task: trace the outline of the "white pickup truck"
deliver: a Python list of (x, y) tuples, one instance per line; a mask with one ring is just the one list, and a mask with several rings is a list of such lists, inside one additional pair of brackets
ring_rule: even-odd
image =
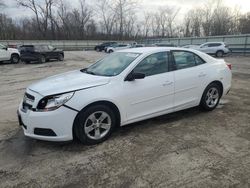
[(10, 61), (11, 63), (15, 63), (14, 64), (19, 62), (20, 58), (20, 54), (18, 50), (14, 48), (9, 48), (1, 44), (0, 45), (0, 62), (6, 61)]

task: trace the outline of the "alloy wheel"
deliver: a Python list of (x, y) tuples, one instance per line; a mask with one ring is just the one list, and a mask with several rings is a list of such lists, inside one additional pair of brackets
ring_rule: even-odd
[(209, 89), (206, 95), (206, 103), (208, 107), (212, 108), (216, 106), (219, 99), (219, 92), (217, 88), (213, 87)]
[(85, 122), (84, 126), (84, 130), (88, 138), (89, 137), (91, 139), (97, 140), (101, 139), (106, 136), (109, 132), (110, 131), (112, 122), (111, 121), (111, 117), (106, 112), (102, 111), (98, 111), (89, 115)]

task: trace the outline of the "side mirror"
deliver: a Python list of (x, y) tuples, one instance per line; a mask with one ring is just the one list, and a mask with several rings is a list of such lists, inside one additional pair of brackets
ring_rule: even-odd
[(131, 71), (133, 72), (129, 73), (125, 79), (125, 81), (133, 81), (137, 79), (144, 79), (145, 78), (145, 74), (143, 73), (138, 73)]

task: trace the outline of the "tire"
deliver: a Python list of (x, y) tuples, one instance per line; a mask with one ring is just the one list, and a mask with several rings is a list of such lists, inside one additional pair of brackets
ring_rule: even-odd
[(31, 62), (29, 61), (25, 61), (26, 64), (29, 64)]
[(224, 52), (220, 50), (216, 52), (216, 57), (223, 57), (224, 53)]
[[(77, 116), (74, 122), (73, 130), (75, 135), (81, 142), (82, 143), (87, 145), (91, 145), (100, 143), (104, 141), (110, 136), (113, 131), (116, 124), (116, 120), (115, 115), (113, 111), (110, 107), (103, 105), (93, 105), (88, 108), (81, 111)], [(101, 117), (104, 117), (104, 119), (100, 120)]]
[(11, 63), (16, 64), (18, 63), (20, 59), (19, 55), (15, 54), (11, 55)]
[(39, 59), (39, 63), (45, 63), (46, 61), (46, 57), (43, 55), (41, 55)]
[(113, 53), (114, 51), (113, 50), (109, 50), (108, 53)]
[(61, 54), (58, 55), (58, 60), (61, 61), (65, 60), (64, 59), (64, 56)]
[(222, 93), (222, 89), (219, 85), (215, 83), (212, 83), (208, 85), (204, 91), (201, 99), (200, 106), (203, 110), (207, 111), (211, 111), (215, 109), (219, 103)]

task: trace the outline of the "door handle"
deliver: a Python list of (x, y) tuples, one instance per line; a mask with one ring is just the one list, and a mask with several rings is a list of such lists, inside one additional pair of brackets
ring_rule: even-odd
[(174, 83), (171, 81), (167, 81), (162, 84), (164, 86), (172, 85)]
[(202, 73), (201, 73), (197, 76), (200, 77), (204, 77), (208, 74)]

